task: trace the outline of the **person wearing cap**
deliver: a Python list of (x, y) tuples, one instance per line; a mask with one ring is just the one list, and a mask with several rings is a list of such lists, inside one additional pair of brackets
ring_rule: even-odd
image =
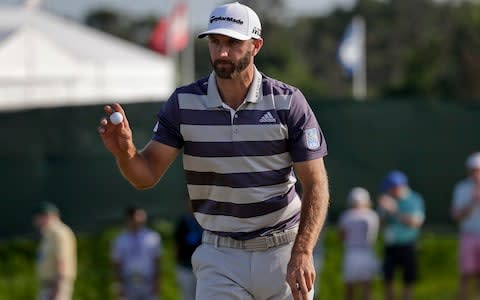
[[(257, 14), (250, 8), (237, 2), (216, 7), (209, 16), (207, 30), (199, 34), (199, 38), (207, 37), (213, 73), (188, 85), (177, 88), (158, 113), (158, 120), (154, 127), (152, 140), (140, 151), (135, 147), (126, 115), (119, 103), (104, 107), (106, 117), (100, 121), (99, 133), (107, 149), (113, 154), (124, 177), (138, 189), (150, 188), (158, 182), (179, 152), (183, 149), (183, 164), (194, 215), (203, 229), (202, 244), (192, 255), (192, 266), (197, 278), (196, 299), (312, 299), (315, 276), (312, 253), (326, 215), (329, 199), (327, 178), (323, 157), (328, 154), (325, 139), (313, 112), (299, 89), (269, 77), (258, 70), (253, 61), (262, 48), (261, 24)], [(125, 120), (119, 125), (112, 125), (107, 117), (115, 110), (123, 114)], [(299, 197), (294, 189), (298, 177), (302, 185), (303, 197)]]
[(409, 187), (407, 176), (402, 171), (395, 170), (388, 173), (382, 182), (380, 190), (381, 194), (378, 201), (380, 218), (383, 224), (384, 242), (384, 253), (383, 272), (385, 287), (385, 297), (387, 300), (394, 299), (393, 281), (395, 270), (402, 269), (403, 273), (403, 286), (402, 299), (408, 300), (413, 298), (413, 287), (418, 278), (417, 253), (417, 241), (419, 236), (420, 230), (425, 218), (425, 211), (423, 197)]
[(54, 204), (47, 202), (42, 202), (34, 211), (33, 221), (34, 225), (41, 233), (41, 239), (37, 255), (37, 271), (40, 282), (40, 288), (37, 300), (70, 300), (72, 297), (77, 268), (76, 239), (72, 230), (65, 224), (61, 221), (58, 208)]
[(349, 193), (347, 199), (349, 208), (340, 216), (338, 224), (341, 238), (344, 246), (343, 265), (343, 280), (345, 284), (345, 299), (350, 300), (355, 299), (355, 294), (360, 293), (360, 299), (371, 300), (371, 283), (378, 271), (378, 261), (373, 248), (377, 237), (379, 226), (379, 218), (375, 211), (371, 209), (371, 203), (369, 191), (361, 187), (355, 187)]
[(468, 172), (468, 177), (457, 183), (454, 188), (451, 212), (453, 219), (459, 223), (460, 234), (459, 245), (459, 255), (460, 283), (458, 299), (466, 300), (471, 299), (477, 299), (480, 295), (478, 291), (473, 298), (469, 298), (469, 286), (472, 284), (477, 284), (478, 277), (480, 274), (480, 177), (480, 151), (470, 155), (467, 159), (465, 164)]
[(156, 232), (145, 225), (147, 218), (147, 214), (145, 210), (137, 205), (128, 205), (125, 210), (126, 224), (127, 228), (118, 235), (113, 242), (112, 247), (112, 259), (113, 263), (114, 287), (115, 292), (119, 299), (126, 300), (151, 300), (158, 299), (158, 294), (160, 287), (160, 260), (162, 252), (162, 245), (161, 236)]

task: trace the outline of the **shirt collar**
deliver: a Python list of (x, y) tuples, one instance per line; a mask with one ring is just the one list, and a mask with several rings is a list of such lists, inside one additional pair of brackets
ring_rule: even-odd
[[(263, 93), (262, 88), (262, 75), (254, 65), (254, 76), (250, 87), (245, 99), (245, 102), (256, 103), (260, 100)], [(207, 105), (211, 108), (223, 106), (222, 105), (223, 102), (219, 94), (218, 89), (215, 78), (215, 72), (213, 71), (210, 75), (208, 80), (207, 101)]]

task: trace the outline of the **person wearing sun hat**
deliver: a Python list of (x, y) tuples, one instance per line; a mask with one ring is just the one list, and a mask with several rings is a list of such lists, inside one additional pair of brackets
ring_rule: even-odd
[[(480, 152), (476, 152), (469, 155), (465, 162), (465, 166), (467, 171), (468, 176), (456, 184), (454, 188), (451, 212), (453, 219), (459, 223), (460, 235), (459, 241), (458, 262), (460, 274), (460, 283), (458, 299), (464, 300), (469, 299), (468, 294), (469, 285), (477, 283), (478, 276), (480, 273), (480, 176)], [(480, 295), (477, 291), (474, 300)]]
[(394, 274), (397, 269), (402, 269), (403, 273), (403, 282), (402, 299), (409, 300), (413, 298), (413, 288), (417, 280), (418, 274), (418, 267), (417, 258), (418, 254), (417, 245), (417, 241), (420, 233), (420, 229), (424, 222), (425, 218), (425, 212), (424, 201), (421, 195), (414, 191), (410, 188), (407, 176), (402, 172), (398, 170), (392, 170), (386, 175), (381, 183), (379, 201), (378, 199), (379, 211), (379, 215), (383, 224), (384, 246), (383, 276), (385, 287), (385, 300), (395, 299), (393, 287)]
[(68, 300), (72, 299), (73, 292), (77, 269), (76, 239), (72, 230), (65, 224), (61, 221), (59, 209), (52, 202), (42, 202), (33, 210), (33, 222), (35, 226), (40, 232), (42, 236), (38, 250), (37, 257), (37, 271), (40, 284), (40, 288), (37, 300)]
[(379, 226), (379, 217), (371, 207), (370, 193), (364, 188), (360, 187), (353, 187), (349, 193), (347, 199), (348, 208), (339, 218), (339, 225), (340, 235), (344, 245), (343, 266), (343, 280), (345, 284), (345, 300), (353, 300), (356, 292), (360, 292), (364, 300), (371, 299), (371, 284), (378, 272), (378, 261), (375, 254), (374, 247), (378, 232)]

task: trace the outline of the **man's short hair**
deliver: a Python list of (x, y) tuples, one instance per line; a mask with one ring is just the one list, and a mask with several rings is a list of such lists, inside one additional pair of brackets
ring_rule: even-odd
[(137, 212), (142, 210), (144, 209), (140, 206), (136, 204), (134, 204), (127, 206), (125, 209), (125, 216), (128, 218), (132, 218), (135, 214)]

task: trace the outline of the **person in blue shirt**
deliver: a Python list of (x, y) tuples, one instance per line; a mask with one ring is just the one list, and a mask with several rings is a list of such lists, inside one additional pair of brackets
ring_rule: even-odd
[(381, 194), (378, 199), (379, 213), (383, 225), (384, 241), (384, 253), (383, 272), (385, 287), (385, 299), (389, 300), (394, 299), (393, 282), (394, 274), (397, 269), (402, 269), (403, 273), (403, 292), (402, 299), (408, 300), (412, 299), (413, 291), (413, 287), (417, 279), (417, 240), (419, 236), (420, 230), (425, 218), (424, 202), (422, 196), (411, 189), (408, 184), (408, 178), (403, 172), (395, 170), (388, 173), (383, 180), (381, 187)]
[(195, 250), (202, 243), (202, 234), (203, 230), (198, 223), (190, 210), (181, 216), (177, 224), (174, 235), (176, 247), (176, 260), (177, 264), (176, 269), (177, 281), (179, 285), (182, 300), (194, 300), (196, 292), (196, 279), (192, 267), (191, 258)]

